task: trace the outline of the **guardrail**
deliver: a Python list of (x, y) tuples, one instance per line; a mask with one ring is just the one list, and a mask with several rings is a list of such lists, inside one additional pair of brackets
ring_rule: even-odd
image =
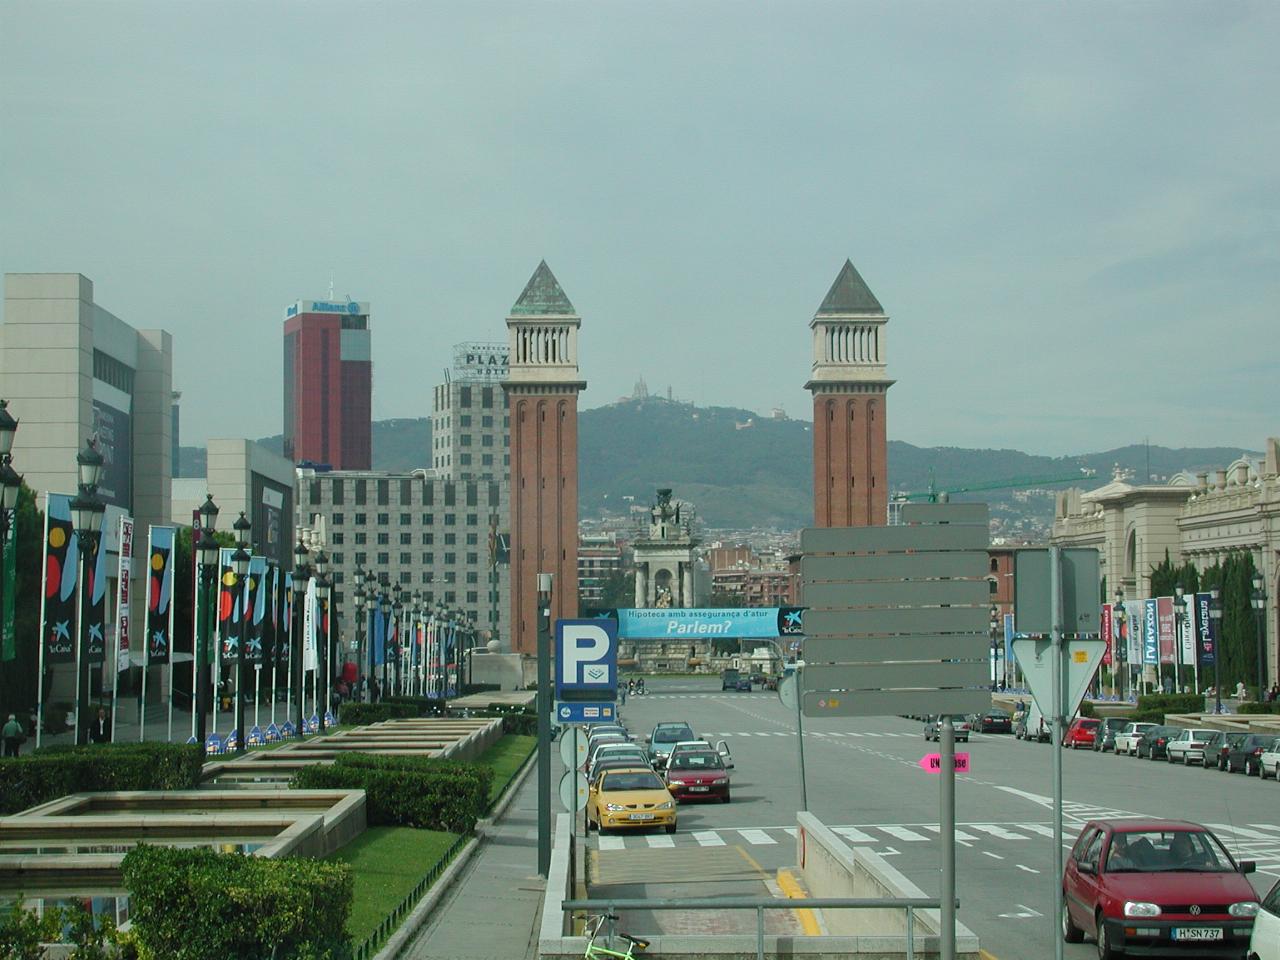
[(608, 921), (608, 938), (614, 938), (614, 915), (617, 910), (754, 910), (756, 914), (757, 959), (764, 960), (764, 910), (826, 909), (904, 909), (906, 913), (906, 960), (914, 960), (914, 912), (921, 909), (940, 909), (941, 899), (915, 898), (820, 898), (785, 900), (774, 898), (733, 898), (645, 899), (591, 899), (562, 901), (561, 908), (564, 912), (585, 911), (590, 915), (604, 915)]
[(412, 890), (383, 919), (371, 934), (355, 947), (352, 956), (354, 960), (369, 960), (390, 934), (396, 930), (405, 916), (418, 902), (430, 886), (438, 879), (454, 858), (471, 839), (470, 835), (465, 834), (458, 837), (445, 853), (418, 882)]

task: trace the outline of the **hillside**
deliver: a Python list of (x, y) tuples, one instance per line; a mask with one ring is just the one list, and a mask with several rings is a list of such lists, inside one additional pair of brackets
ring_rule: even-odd
[[(775, 527), (794, 530), (812, 521), (811, 426), (806, 421), (768, 419), (738, 408), (702, 408), (655, 398), (622, 402), (580, 413), (580, 506), (583, 517), (625, 511), (631, 496), (638, 503), (649, 503), (657, 487), (672, 486), (679, 497), (695, 504), (705, 525), (715, 528)], [(923, 448), (892, 439), (887, 447), (892, 491), (928, 491), (932, 477), (940, 491), (1019, 478), (1074, 474), (1090, 468), (1096, 475), (1081, 482), (1087, 487), (1107, 482), (1116, 464), (1143, 480), (1149, 474), (1160, 479), (1181, 471), (1224, 467), (1243, 452), (1235, 448), (1168, 448), (1137, 445), (1071, 457), (1044, 457), (1007, 449)], [(376, 420), (372, 428), (375, 469), (405, 470), (429, 464), (430, 419)], [(1009, 535), (1035, 536), (1052, 517), (1052, 493), (1067, 483), (1031, 491), (1000, 489), (971, 494), (953, 494), (955, 499), (987, 499)], [(204, 474), (204, 448), (183, 447), (181, 459), (183, 477)], [(279, 435), (261, 441), (279, 451)]]

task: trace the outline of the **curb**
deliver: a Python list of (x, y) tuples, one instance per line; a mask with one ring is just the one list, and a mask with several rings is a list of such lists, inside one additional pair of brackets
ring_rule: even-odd
[(521, 767), (495, 805), (490, 817), (477, 821), (474, 837), (459, 853), (383, 946), (374, 956), (372, 960), (394, 960), (418, 933), (458, 876), (487, 837), (487, 832), (503, 815), (534, 766), (537, 754), (535, 749)]

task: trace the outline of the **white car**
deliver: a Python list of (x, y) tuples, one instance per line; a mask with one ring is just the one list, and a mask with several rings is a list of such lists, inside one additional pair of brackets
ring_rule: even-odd
[(1251, 960), (1280, 960), (1280, 882), (1278, 882), (1262, 900), (1254, 922), (1249, 950), (1247, 957)]
[(1270, 776), (1280, 782), (1280, 738), (1276, 738), (1269, 747), (1262, 752), (1259, 759), (1260, 776), (1263, 780)]
[(1185, 766), (1194, 761), (1203, 765), (1205, 744), (1213, 735), (1215, 731), (1206, 729), (1185, 729), (1167, 743), (1167, 759), (1169, 763), (1182, 762)]
[(707, 740), (679, 741), (673, 745), (670, 753), (664, 762), (658, 768), (660, 772), (670, 769), (671, 763), (678, 753), (714, 751), (719, 754), (726, 768), (730, 770), (734, 767), (729, 749), (726, 741), (721, 740), (714, 746)]
[(1136, 756), (1138, 742), (1146, 731), (1157, 725), (1153, 723), (1141, 722), (1132, 722), (1127, 725), (1115, 736), (1115, 755)]
[(596, 764), (605, 759), (634, 759), (640, 764), (644, 766), (648, 765), (647, 755), (643, 748), (637, 745), (629, 743), (602, 743), (589, 756), (583, 767), (589, 777)]

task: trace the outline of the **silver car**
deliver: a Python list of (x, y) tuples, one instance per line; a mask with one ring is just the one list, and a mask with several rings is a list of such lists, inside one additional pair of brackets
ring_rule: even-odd
[(1115, 755), (1136, 756), (1138, 742), (1146, 731), (1157, 725), (1153, 723), (1143, 722), (1131, 722), (1116, 735), (1115, 742)]
[(1167, 743), (1167, 759), (1169, 763), (1182, 762), (1185, 766), (1194, 761), (1203, 765), (1205, 744), (1213, 735), (1215, 731), (1208, 729), (1185, 729)]

